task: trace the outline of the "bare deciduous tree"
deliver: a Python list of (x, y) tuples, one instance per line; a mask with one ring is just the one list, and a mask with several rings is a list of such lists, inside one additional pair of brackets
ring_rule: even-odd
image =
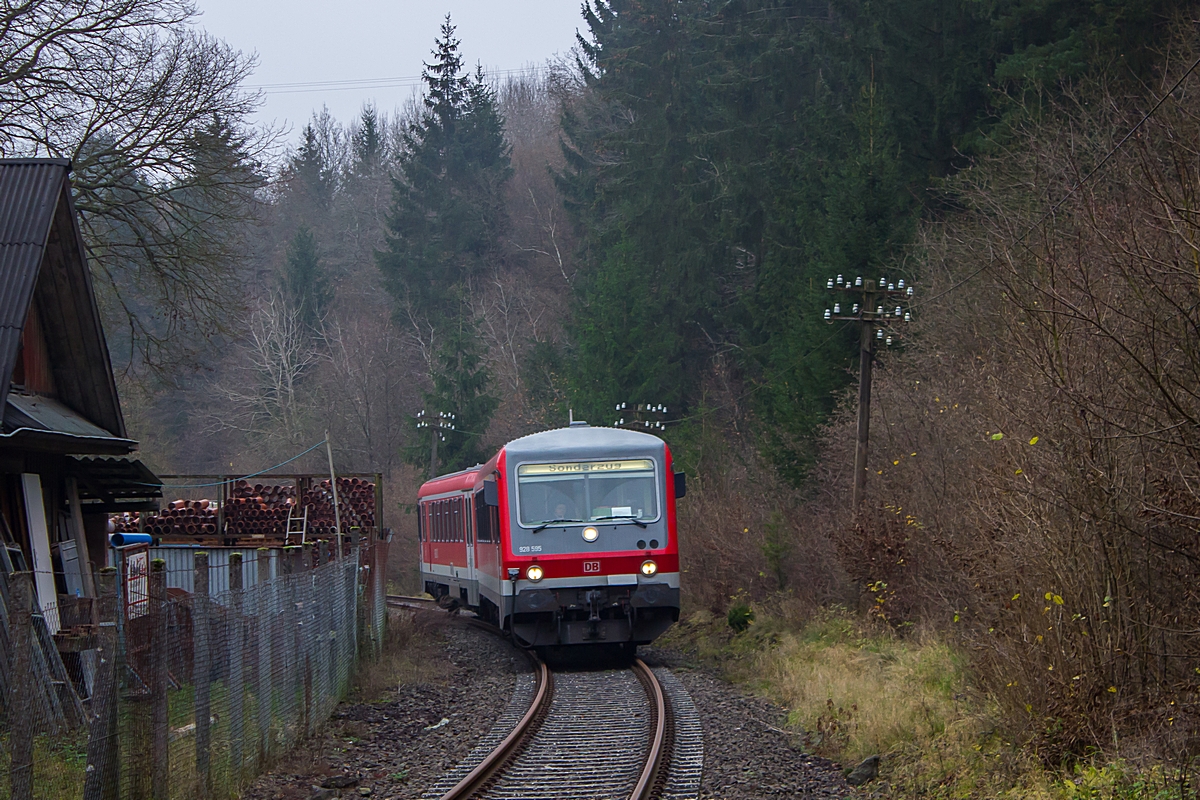
[(211, 426), (217, 429), (235, 429), (271, 445), (278, 445), (279, 453), (287, 453), (303, 443), (313, 409), (310, 394), (301, 387), (302, 379), (321, 359), (297, 310), (290, 308), (277, 296), (260, 304), (253, 314), (246, 338), (235, 346), (236, 361), (215, 389), (225, 402), (222, 411), (210, 415)]
[(221, 330), (241, 294), (230, 289), (232, 274), (244, 256), (242, 233), (260, 183), (258, 160), (273, 142), (272, 133), (252, 130), (244, 120), (260, 101), (240, 88), (254, 60), (191, 26), (197, 11), (188, 0), (29, 0), (0, 5), (0, 152), (5, 155), (66, 157), (74, 163), (74, 183), (89, 253), (111, 332), (126, 331), (113, 353), (128, 368), (155, 367), (186, 342)]

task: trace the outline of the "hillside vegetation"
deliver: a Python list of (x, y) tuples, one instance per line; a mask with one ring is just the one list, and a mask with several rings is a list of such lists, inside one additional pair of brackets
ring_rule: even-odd
[[(1200, 111), (1194, 5), (1173, 0), (722, 0), (593, 0), (585, 5), (578, 48), (555, 61), (498, 83), (477, 67), (450, 20), (433, 32), (422, 93), (392, 112), (366, 106), (353, 121), (318, 112), (283, 152), (245, 121), (253, 106), (237, 90), (252, 62), (185, 28), (190, 6), (140, 4), (128, 52), (137, 52), (139, 25), (178, 31), (174, 46), (220, 82), (221, 91), (165, 105), (194, 112), (154, 149), (124, 151), (118, 124), (45, 142), (22, 139), (38, 115), (0, 119), (3, 152), (72, 154), (107, 320), (129, 420), (147, 461), (164, 472), (245, 472), (281, 461), (331, 433), (339, 468), (384, 473), (391, 525), (400, 533), (394, 579), (412, 580), (410, 502), (430, 468), (428, 430), (415, 427), (418, 411), (456, 413), (459, 424), (439, 449), (438, 470), (467, 466), (513, 437), (578, 418), (611, 425), (639, 404), (665, 405), (666, 437), (691, 483), (680, 513), (689, 621), (674, 635), (677, 646), (733, 664), (730, 673), (787, 703), (816, 746), (844, 759), (882, 751), (898, 795), (993, 796), (1003, 787), (1026, 795), (1194, 797), (1191, 774), (1200, 750), (1200, 216)], [(824, 322), (827, 278), (901, 276), (917, 287), (912, 321), (877, 359), (867, 500), (851, 508), (857, 328)], [(48, 94), (46, 118), (87, 100)], [(294, 468), (323, 469), (318, 453)]]

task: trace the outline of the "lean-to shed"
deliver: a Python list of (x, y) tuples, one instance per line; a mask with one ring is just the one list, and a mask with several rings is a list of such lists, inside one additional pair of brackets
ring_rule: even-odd
[(92, 570), (104, 564), (107, 517), (112, 512), (153, 507), (161, 494), (154, 474), (130, 456), (138, 446), (127, 434), (71, 192), (69, 161), (57, 159), (0, 159), (0, 410), (0, 566), (6, 570), (32, 569), (39, 604), (51, 635), (88, 623), (90, 604), (73, 600), (94, 596)]

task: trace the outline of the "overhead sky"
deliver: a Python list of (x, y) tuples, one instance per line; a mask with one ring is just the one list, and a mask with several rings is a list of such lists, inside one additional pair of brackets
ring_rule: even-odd
[(581, 0), (342, 0), (196, 0), (200, 26), (240, 50), (258, 54), (258, 67), (247, 85), (264, 88), (265, 102), (256, 121), (290, 127), (292, 139), (314, 111), (326, 105), (335, 118), (348, 122), (368, 101), (387, 114), (402, 105), (419, 83), (423, 60), (428, 60), (445, 13), (452, 14), (465, 63), (473, 67), (478, 61), (489, 74), (539, 65), (557, 54), (564, 54), (574, 45), (576, 29), (582, 27)]

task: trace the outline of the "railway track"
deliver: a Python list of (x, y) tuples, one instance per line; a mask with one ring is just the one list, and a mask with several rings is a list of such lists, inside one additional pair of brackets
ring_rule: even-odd
[[(452, 773), (453, 786), (435, 788), (427, 797), (443, 800), (523, 800), (534, 797), (558, 800), (647, 799), (680, 795), (665, 792), (673, 774), (670, 763), (674, 745), (672, 703), (655, 673), (639, 658), (627, 669), (555, 673), (532, 653), (527, 653), (534, 666), (534, 680), (527, 707), (506, 735), (494, 746), (477, 748), (466, 761), (475, 765), (463, 776)], [(437, 607), (432, 600), (388, 595), (389, 606), (423, 610)], [(497, 634), (498, 629), (482, 623), (474, 623)], [(698, 784), (698, 764), (694, 771)]]

